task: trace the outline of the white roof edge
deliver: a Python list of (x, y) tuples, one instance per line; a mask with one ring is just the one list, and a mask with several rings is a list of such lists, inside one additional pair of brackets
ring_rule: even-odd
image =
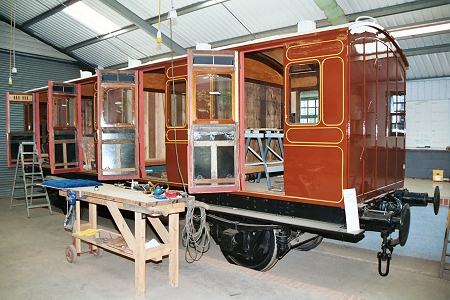
[[(82, 81), (88, 79), (94, 78), (98, 76), (95, 74), (87, 77), (83, 77), (67, 80), (62, 82), (65, 83), (75, 83), (78, 81)], [(32, 89), (25, 91), (25, 93), (30, 93), (40, 91), (47, 89), (48, 89), (48, 85), (44, 86)]]
[(238, 47), (255, 44), (263, 42), (271, 41), (299, 36), (326, 31), (343, 28), (345, 28), (349, 27), (352, 23), (348, 23), (344, 24), (324, 27), (317, 29), (313, 30), (304, 32), (297, 32), (277, 35), (267, 36), (269, 37), (260, 38), (249, 41), (238, 43), (228, 45), (220, 47), (215, 48), (212, 50), (224, 50), (232, 48)]
[[(220, 47), (214, 48), (211, 50), (223, 50), (249, 45), (270, 41), (304, 35), (332, 30), (336, 29), (345, 28), (350, 28), (358, 26), (369, 26), (384, 30), (382, 26), (375, 22), (363, 21), (354, 22), (333, 26), (329, 26), (306, 32), (297, 32), (266, 37), (244, 42), (232, 44)], [(120, 68), (119, 70), (136, 70), (146, 66), (149, 66), (160, 63), (167, 62), (187, 57), (187, 53), (183, 55), (180, 55), (171, 57), (167, 57), (151, 61), (137, 66)], [(63, 82), (67, 83), (71, 83), (95, 77), (98, 76), (95, 74), (88, 77), (82, 78), (78, 78), (65, 81)], [(26, 91), (28, 93), (39, 91), (48, 88), (48, 86), (44, 86)]]
[(131, 67), (127, 67), (121, 68), (118, 70), (132, 70), (140, 68), (146, 66), (155, 64), (169, 61), (179, 59), (186, 57), (187, 57), (187, 54), (183, 54), (185, 55), (180, 55), (172, 57), (167, 57), (151, 61), (147, 62), (148, 63), (141, 64), (137, 66)]
[(25, 91), (25, 93), (31, 93), (46, 90), (44, 89), (48, 89), (48, 85), (46, 86), (40, 87), (32, 89)]
[[(214, 50), (226, 50), (232, 48), (238, 47), (255, 44), (263, 42), (271, 41), (298, 36), (327, 31), (337, 29), (344, 28), (348, 28), (354, 24), (363, 25), (369, 25), (377, 27), (384, 30), (382, 26), (378, 24), (373, 22), (363, 21), (357, 21), (359, 22), (354, 22), (338, 25), (333, 26), (329, 26), (306, 32), (297, 32), (277, 35), (273, 35), (268, 37), (260, 38), (249, 41), (227, 45), (211, 49)], [(138, 65), (139, 66), (121, 68), (120, 70), (129, 70), (138, 69), (142, 67), (149, 66), (155, 64), (172, 60), (172, 57), (167, 57), (156, 60), (150, 61), (146, 63)], [(186, 57), (186, 54), (173, 57), (173, 59), (178, 59)]]
[(93, 75), (85, 77), (81, 77), (64, 81), (64, 83), (75, 83), (79, 81), (83, 81), (89, 79), (96, 78), (97, 76), (97, 74), (93, 74)]

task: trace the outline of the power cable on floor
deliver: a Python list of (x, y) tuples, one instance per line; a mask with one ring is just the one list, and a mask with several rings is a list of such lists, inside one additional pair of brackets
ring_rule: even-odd
[[(186, 222), (182, 232), (182, 242), (184, 247), (186, 247), (185, 258), (186, 262), (191, 263), (200, 260), (204, 253), (208, 251), (210, 247), (210, 235), (206, 220), (206, 209), (202, 207), (196, 205), (196, 201), (193, 199), (188, 199), (186, 203), (186, 216), (185, 218)], [(198, 209), (200, 213), (199, 215), (194, 214), (196, 209)]]

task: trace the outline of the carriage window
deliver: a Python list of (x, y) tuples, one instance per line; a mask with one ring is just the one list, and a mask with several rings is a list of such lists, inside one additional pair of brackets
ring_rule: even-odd
[(292, 66), (289, 71), (290, 85), (289, 122), (296, 124), (315, 124), (319, 123), (320, 109), (320, 96), (319, 92), (320, 84), (320, 66), (318, 62), (317, 63), (301, 64)]
[(186, 124), (186, 80), (182, 79), (183, 80), (171, 80), (167, 81), (167, 109), (168, 127), (184, 127)]
[(198, 74), (195, 78), (196, 86), (196, 119), (203, 120), (228, 120), (232, 119), (232, 78), (231, 74)]
[(391, 94), (390, 99), (390, 135), (405, 135), (405, 94)]
[(106, 88), (104, 93), (105, 97), (104, 102), (103, 120), (102, 120), (104, 124), (134, 124), (133, 110), (134, 108), (134, 89), (130, 88)]
[(75, 97), (55, 97), (54, 102), (53, 119), (53, 123), (55, 128), (60, 128), (73, 127), (77, 124), (75, 124), (76, 101)]

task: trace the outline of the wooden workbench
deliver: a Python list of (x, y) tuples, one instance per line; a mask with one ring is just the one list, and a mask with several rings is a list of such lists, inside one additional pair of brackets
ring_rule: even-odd
[[(169, 281), (172, 286), (178, 286), (179, 259), (179, 213), (185, 211), (185, 199), (180, 197), (167, 200), (158, 200), (141, 192), (117, 187), (109, 184), (105, 184), (97, 189), (93, 187), (70, 188), (77, 192), (76, 211), (76, 218), (73, 231), (74, 245), (77, 257), (81, 254), (81, 242), (89, 243), (92, 249), (97, 251), (99, 247), (135, 260), (135, 284), (136, 294), (141, 296), (145, 294), (146, 271), (146, 260), (159, 261), (168, 254), (169, 262)], [(97, 205), (103, 205), (108, 208), (118, 229), (119, 233), (113, 231), (97, 228)], [(155, 247), (146, 247), (146, 219), (151, 225), (160, 238), (162, 243)], [(135, 218), (135, 226), (134, 235), (125, 221), (120, 210), (126, 210), (134, 212)], [(80, 201), (89, 202), (89, 222), (81, 225), (80, 212)], [(168, 231), (158, 218), (162, 216), (168, 216), (169, 222)], [(67, 196), (67, 190), (60, 190), (60, 195)], [(90, 231), (91, 235), (86, 235)]]

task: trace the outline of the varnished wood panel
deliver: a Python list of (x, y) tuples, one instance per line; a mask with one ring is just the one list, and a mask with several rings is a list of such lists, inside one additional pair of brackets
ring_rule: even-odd
[(165, 89), (165, 85), (166, 79), (165, 74), (157, 73), (144, 73), (144, 89), (147, 90), (147, 89), (154, 90), (164, 91)]
[(245, 63), (244, 67), (245, 69), (245, 78), (257, 81), (265, 82), (270, 83), (273, 85), (283, 86), (283, 76), (273, 69), (269, 67), (263, 63), (249, 58), (245, 58)]

